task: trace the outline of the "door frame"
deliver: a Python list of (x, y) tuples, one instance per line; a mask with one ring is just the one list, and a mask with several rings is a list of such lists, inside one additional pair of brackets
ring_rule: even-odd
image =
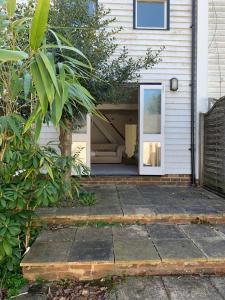
[[(165, 85), (162, 83), (140, 83), (139, 88), (139, 105), (138, 109), (139, 121), (139, 163), (138, 161), (139, 167), (139, 175), (165, 175), (165, 134), (164, 130), (165, 126)], [(143, 134), (144, 124), (144, 120), (143, 116), (144, 108), (144, 101), (142, 101), (144, 94), (144, 89), (157, 89), (161, 90), (161, 134)], [(153, 167), (143, 166), (143, 154), (144, 142), (161, 142), (161, 167)]]

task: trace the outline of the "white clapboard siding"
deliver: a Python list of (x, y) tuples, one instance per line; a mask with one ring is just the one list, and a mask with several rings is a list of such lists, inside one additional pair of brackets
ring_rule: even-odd
[(210, 98), (219, 98), (225, 95), (225, 0), (209, 0), (209, 79), (208, 92)]
[(59, 141), (59, 130), (57, 130), (52, 124), (48, 125), (44, 124), (43, 125), (39, 140), (39, 144), (42, 146), (46, 146), (48, 145), (54, 148), (59, 152), (59, 147), (58, 149)]
[[(190, 174), (191, 170), (190, 153), (190, 118), (191, 89), (190, 85), (191, 81), (191, 21), (192, 11), (191, 0), (171, 0), (170, 26), (170, 30), (137, 30), (133, 29), (133, 0), (99, 0), (99, 4), (103, 4), (106, 9), (111, 9), (110, 16), (118, 18), (112, 27), (118, 27), (122, 26), (123, 30), (117, 34), (117, 41), (121, 49), (124, 45), (128, 48), (130, 57), (139, 57), (144, 55), (150, 46), (154, 51), (158, 49), (162, 46), (166, 46), (162, 54), (162, 62), (151, 69), (141, 71), (140, 83), (160, 82), (166, 85), (166, 105), (165, 128), (165, 174)], [(46, 127), (44, 127), (41, 137), (42, 143), (47, 143), (52, 134), (53, 139), (57, 139), (57, 134), (52, 127), (46, 131)], [(169, 88), (169, 80), (173, 77), (179, 78), (179, 91), (175, 92), (171, 92)], [(115, 55), (119, 55), (117, 50)]]
[[(133, 0), (99, 0), (105, 7), (111, 9), (110, 15), (118, 20), (112, 25), (117, 27), (122, 26), (123, 30), (117, 36), (117, 40), (120, 47), (125, 46), (129, 49), (129, 56), (136, 57), (145, 55), (147, 49), (150, 47), (154, 50), (159, 49), (160, 46), (166, 46), (162, 54), (162, 62), (152, 69), (142, 71), (140, 82), (146, 83), (155, 82), (161, 82), (165, 84), (166, 88), (166, 105), (165, 128), (165, 174), (190, 174), (190, 118), (191, 120), (190, 112), (191, 90), (190, 86), (191, 78), (191, 21), (192, 11), (191, 0), (171, 0), (171, 11), (170, 30), (137, 30), (133, 29)], [(169, 80), (173, 77), (179, 78), (179, 92), (171, 92), (169, 88)]]

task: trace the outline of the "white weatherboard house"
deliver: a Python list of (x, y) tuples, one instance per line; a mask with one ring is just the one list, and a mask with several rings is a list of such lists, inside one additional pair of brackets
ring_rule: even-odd
[[(81, 157), (96, 175), (158, 175), (162, 176), (177, 175), (190, 175), (193, 183), (199, 176), (199, 113), (208, 111), (208, 97), (217, 98), (225, 94), (225, 0), (219, 0), (99, 0), (107, 9), (111, 9), (111, 16), (117, 18), (115, 26), (122, 26), (123, 30), (117, 35), (119, 45), (127, 47), (130, 56), (137, 57), (145, 54), (149, 47), (156, 50), (162, 46), (166, 47), (162, 54), (162, 61), (152, 69), (141, 71), (139, 82), (139, 90), (130, 103), (114, 105), (106, 104), (99, 108), (109, 121), (107, 123), (95, 118), (87, 117), (87, 125), (73, 136), (73, 151), (80, 147), (82, 148)], [(40, 142), (44, 144), (50, 140), (58, 141), (58, 133), (53, 127), (44, 127)]]

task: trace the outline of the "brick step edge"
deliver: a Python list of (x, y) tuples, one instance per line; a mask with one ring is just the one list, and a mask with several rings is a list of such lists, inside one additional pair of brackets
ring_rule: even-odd
[(81, 179), (81, 184), (86, 185), (94, 185), (103, 184), (105, 185), (110, 184), (137, 185), (162, 185), (183, 186), (190, 186), (191, 184), (191, 175), (183, 174), (167, 174), (169, 175), (157, 176), (144, 176), (140, 175), (134, 176), (108, 176), (104, 175), (100, 176), (83, 176)]
[(46, 215), (40, 216), (41, 221), (50, 224), (61, 224), (70, 225), (81, 222), (87, 223), (90, 222), (105, 222), (109, 224), (115, 223), (132, 224), (138, 223), (142, 224), (161, 223), (181, 224), (196, 223), (224, 224), (225, 224), (225, 215), (212, 215), (200, 214), (196, 215), (180, 214), (160, 214), (158, 215), (123, 215), (125, 216), (119, 215), (93, 215), (89, 216), (79, 215), (62, 215), (58, 216), (52, 215)]
[(225, 258), (206, 261), (200, 259), (190, 260), (192, 259), (180, 260), (168, 260), (163, 262), (159, 261), (133, 261), (110, 263), (112, 262), (96, 263), (46, 263), (38, 266), (38, 264), (31, 266), (21, 264), (23, 272), (23, 276), (30, 281), (34, 281), (38, 278), (51, 281), (65, 279), (74, 279), (83, 281), (86, 280), (95, 280), (106, 277), (113, 276), (152, 276), (175, 275), (225, 275)]

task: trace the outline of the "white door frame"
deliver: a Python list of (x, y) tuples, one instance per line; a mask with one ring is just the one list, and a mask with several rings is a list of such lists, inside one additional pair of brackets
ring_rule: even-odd
[[(165, 120), (165, 89), (163, 84), (140, 84), (139, 91), (139, 174), (142, 175), (163, 175), (164, 173), (165, 142), (164, 126)], [(161, 134), (144, 134), (144, 92), (146, 89), (149, 90), (158, 89), (156, 90), (161, 90)], [(160, 142), (161, 144), (161, 166), (159, 167), (144, 166), (143, 162), (144, 158), (143, 159), (144, 149), (144, 142)]]
[[(77, 149), (76, 142), (77, 144), (82, 143), (80, 144), (85, 143), (85, 147), (83, 147), (83, 150), (81, 145), (80, 149), (81, 147), (81, 151), (80, 158), (85, 161), (82, 162), (90, 169), (91, 165), (91, 115), (89, 114), (87, 114), (86, 119), (86, 132), (79, 132), (79, 129), (78, 131), (73, 133), (72, 136), (72, 153), (74, 153), (79, 147)], [(77, 174), (72, 174), (75, 175)]]

